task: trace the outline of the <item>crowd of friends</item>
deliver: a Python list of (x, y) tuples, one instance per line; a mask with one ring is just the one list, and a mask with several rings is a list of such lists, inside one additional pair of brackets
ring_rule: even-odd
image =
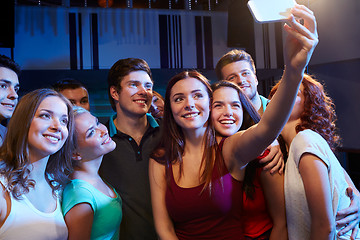
[(90, 111), (88, 91), (83, 84), (73, 79), (64, 79), (54, 84), (53, 89), (38, 89), (27, 94), (18, 101), (20, 67), (6, 56), (0, 55), (0, 160), (0, 239), (124, 239), (128, 240), (161, 239), (165, 240), (224, 239), (272, 239), (316, 240), (329, 239), (360, 239), (358, 232), (360, 219), (360, 194), (334, 154), (340, 140), (335, 127), (336, 117), (332, 100), (327, 96), (321, 83), (304, 71), (318, 42), (316, 22), (313, 12), (304, 6), (296, 4), (283, 28), (287, 33), (284, 46), (284, 70), (282, 78), (273, 88), (268, 99), (258, 94), (255, 64), (250, 55), (242, 50), (233, 50), (225, 54), (218, 62), (215, 70), (219, 81), (211, 85), (204, 75), (195, 70), (184, 71), (169, 79), (164, 98), (152, 89), (154, 84), (149, 66), (144, 60), (135, 58), (120, 59), (111, 68), (108, 75), (108, 90), (110, 103), (115, 113), (104, 126)]

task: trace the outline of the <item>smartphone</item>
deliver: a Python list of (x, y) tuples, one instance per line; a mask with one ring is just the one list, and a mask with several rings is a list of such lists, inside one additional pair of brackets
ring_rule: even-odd
[(290, 9), (294, 7), (295, 3), (296, 3), (295, 0), (249, 0), (247, 4), (250, 11), (254, 18), (256, 22), (260, 23), (264, 23), (282, 21), (289, 17), (291, 13), (290, 14)]

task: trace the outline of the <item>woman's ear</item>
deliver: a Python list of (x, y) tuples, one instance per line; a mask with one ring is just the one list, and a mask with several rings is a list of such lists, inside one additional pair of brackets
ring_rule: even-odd
[(73, 153), (72, 158), (73, 160), (78, 161), (82, 160), (82, 158), (79, 153)]

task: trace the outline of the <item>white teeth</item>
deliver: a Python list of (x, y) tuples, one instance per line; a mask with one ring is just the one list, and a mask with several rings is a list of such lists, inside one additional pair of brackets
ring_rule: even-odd
[(58, 143), (59, 139), (58, 138), (51, 136), (44, 136), (47, 138), (51, 140), (52, 141), (57, 141)]
[(194, 113), (192, 114), (188, 114), (183, 117), (185, 118), (190, 118), (195, 117), (199, 115), (198, 113)]
[(222, 124), (232, 124), (235, 122), (232, 120), (223, 120), (219, 122)]
[(136, 100), (135, 102), (141, 103), (145, 103), (145, 100)]

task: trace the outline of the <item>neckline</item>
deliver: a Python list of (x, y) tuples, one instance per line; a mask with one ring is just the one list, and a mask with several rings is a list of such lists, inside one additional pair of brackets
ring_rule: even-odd
[(200, 187), (202, 188), (203, 187), (205, 183), (200, 183), (202, 184), (192, 187), (182, 187), (177, 184), (174, 177), (173, 173), (172, 164), (170, 164), (170, 168), (169, 166), (170, 170), (171, 180), (176, 187), (180, 189), (186, 190), (190, 190), (200, 188)]
[(104, 196), (111, 199), (115, 199), (114, 200), (119, 198), (119, 196), (117, 192), (113, 187), (109, 185), (104, 181), (104, 182), (110, 189), (111, 190), (115, 193), (115, 197), (112, 197), (105, 194), (93, 186), (93, 185), (86, 181), (81, 179), (73, 179), (70, 181), (78, 182), (82, 182), (94, 189), (99, 193)]
[[(22, 197), (24, 202), (34, 211), (39, 214), (43, 216), (51, 216), (56, 215), (58, 214), (58, 210), (60, 205), (59, 198), (56, 199), (56, 206), (54, 210), (55, 211), (49, 212), (44, 212), (36, 208), (33, 204), (25, 194), (24, 194), (20, 197)], [(16, 201), (13, 197), (11, 200), (15, 200)]]

